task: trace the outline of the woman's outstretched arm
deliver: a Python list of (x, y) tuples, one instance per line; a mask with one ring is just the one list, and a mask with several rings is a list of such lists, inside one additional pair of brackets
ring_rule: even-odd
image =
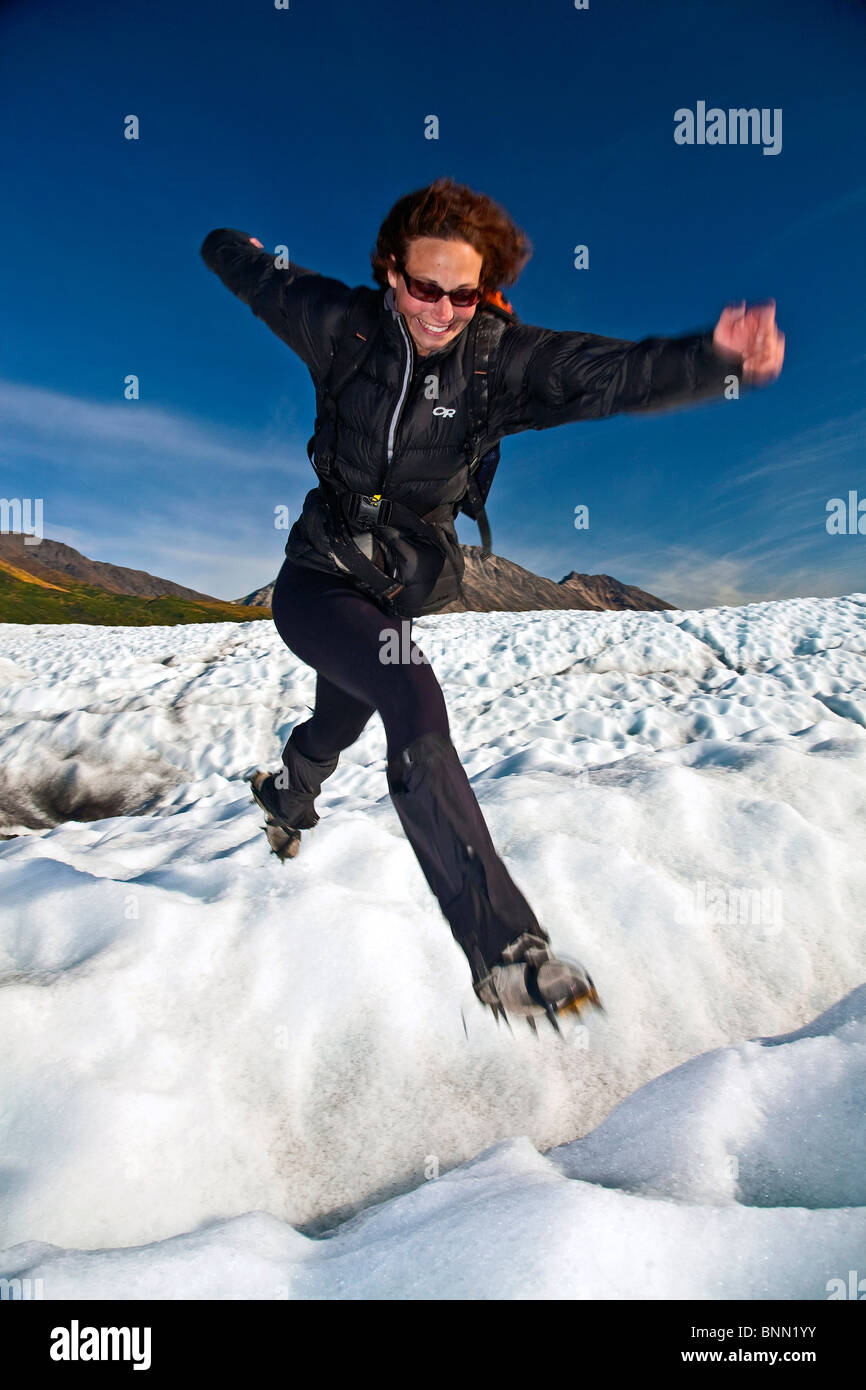
[(219, 227), (205, 237), (199, 252), (205, 263), (235, 295), (303, 360), (316, 379), (327, 371), (341, 327), (351, 291), (343, 282), (324, 276), (292, 262), (284, 267), (277, 266), (275, 255), (266, 251), (258, 239), (240, 230)]
[(500, 381), (508, 419), (506, 433), (529, 428), (541, 429), (574, 421), (603, 418), (618, 413), (660, 411), (712, 399), (721, 399), (733, 376), (747, 386), (761, 384), (779, 375), (784, 354), (784, 336), (776, 329), (773, 302), (745, 310), (745, 304), (726, 309), (713, 329), (678, 337), (650, 337), (635, 342), (580, 332), (559, 332), (519, 325), (510, 332), (502, 346), (507, 346)]

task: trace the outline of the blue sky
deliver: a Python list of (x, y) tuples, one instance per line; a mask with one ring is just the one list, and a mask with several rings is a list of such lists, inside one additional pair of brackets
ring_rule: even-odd
[[(737, 401), (530, 432), (506, 440), (489, 510), (496, 552), (556, 579), (570, 570), (608, 573), (688, 607), (863, 590), (866, 535), (827, 535), (826, 502), (853, 489), (866, 498), (864, 293), (866, 5), (860, 0), (803, 3), (594, 0), (581, 12), (569, 0), (412, 6), (391, 1), (293, 0), (284, 12), (263, 0), (149, 0), (148, 6), (8, 0), (0, 13), (0, 184), (6, 192), (0, 381), (0, 495), (44, 498), (45, 532), (101, 559), (146, 569), (224, 598), (268, 582), (278, 569), (286, 536), (272, 524), (277, 505), (296, 515), (314, 478), (304, 451), (314, 415), (314, 392), (306, 367), (203, 266), (198, 248), (211, 227), (234, 226), (349, 284), (370, 283), (369, 252), (384, 214), (399, 195), (445, 173), (500, 200), (531, 238), (535, 253), (510, 296), (524, 322), (630, 338), (695, 331), (713, 325), (726, 302), (774, 297), (788, 352), (780, 380)], [(697, 105), (783, 109), (781, 153), (765, 156), (760, 146), (678, 146), (673, 139), (675, 109)], [(141, 400), (122, 399), (126, 374), (140, 377)], [(589, 245), (590, 269), (574, 269), (572, 247)], [(123, 118), (138, 115), (141, 139), (123, 139)], [(573, 528), (575, 505), (589, 505), (589, 530)], [(423, 138), (427, 114), (439, 115), (440, 139)], [(475, 543), (478, 529), (461, 518), (460, 538)]]

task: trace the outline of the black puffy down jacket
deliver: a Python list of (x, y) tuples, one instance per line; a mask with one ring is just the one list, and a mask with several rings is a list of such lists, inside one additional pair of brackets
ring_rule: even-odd
[[(469, 429), (469, 392), (478, 309), (461, 334), (441, 349), (420, 357), (390, 290), (379, 290), (381, 329), (367, 357), (339, 396), (337, 473), (350, 492), (384, 495), (422, 517), (441, 508), (436, 527), (459, 581), (462, 558), (453, 518), (467, 488), (466, 440)], [(517, 322), (506, 325), (489, 371), (489, 442), (520, 432), (628, 412), (647, 412), (720, 397), (731, 374), (740, 375), (743, 359), (718, 353), (712, 346), (713, 329), (674, 338), (652, 337), (633, 342), (576, 331), (557, 331)], [(344, 283), (293, 264), (277, 269), (274, 255), (255, 246), (247, 232), (223, 228), (210, 231), (200, 249), (206, 265), (306, 363), (319, 395), (339, 339), (352, 290)], [(306, 496), (304, 511), (290, 532), (285, 554), (297, 563), (332, 572), (345, 572), (329, 537), (326, 506), (321, 484)], [(438, 584), (426, 603), (407, 604), (403, 612), (435, 612), (454, 596), (453, 586)], [(433, 414), (442, 406), (454, 412)]]

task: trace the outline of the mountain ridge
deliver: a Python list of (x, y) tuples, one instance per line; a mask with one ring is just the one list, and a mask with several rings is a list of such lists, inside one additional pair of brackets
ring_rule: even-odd
[[(440, 611), (447, 613), (457, 612), (522, 611), (577, 609), (586, 611), (623, 610), (651, 611), (674, 610), (675, 606), (636, 586), (624, 584), (608, 575), (589, 575), (572, 571), (559, 581), (550, 580), (498, 555), (482, 556), (480, 546), (462, 545), (465, 567), (463, 583), (465, 601), (459, 598)], [(235, 601), (242, 606), (270, 608), (274, 586), (272, 582)]]
[(233, 605), (141, 571), (92, 560), (66, 544), (43, 538), (37, 545), (25, 545), (25, 537), (19, 533), (0, 533), (0, 623), (29, 624), (81, 624), (94, 626), (171, 626), (179, 624), (228, 621), (241, 623), (268, 617), (267, 611)]
[[(90, 558), (65, 543), (46, 538), (31, 546), (21, 533), (0, 533), (0, 621), (87, 621), (90, 612), (95, 622), (157, 622), (154, 604), (161, 603), (160, 614), (171, 614), (167, 621), (202, 621), (201, 607), (214, 610), (214, 616), (242, 620), (269, 615), (275, 580), (235, 601), (222, 600), (144, 571)], [(572, 610), (594, 611), (615, 610), (655, 611), (673, 610), (675, 606), (653, 594), (604, 574), (585, 574), (573, 570), (556, 582), (497, 555), (483, 556), (479, 546), (462, 545), (464, 560), (463, 594), (440, 611), (444, 613), (505, 611)]]
[(28, 545), (22, 533), (0, 533), (0, 560), (39, 579), (47, 579), (45, 571), (51, 571), (50, 583), (56, 584), (63, 579), (97, 587), (109, 593), (148, 598), (171, 596), (197, 602), (227, 602), (153, 575), (145, 571), (91, 559), (65, 543), (44, 537), (38, 544)]

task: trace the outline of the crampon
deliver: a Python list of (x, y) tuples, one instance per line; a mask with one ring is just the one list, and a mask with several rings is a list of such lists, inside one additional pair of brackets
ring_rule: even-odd
[[(593, 1009), (605, 1012), (590, 975), (581, 964), (570, 957), (555, 956), (548, 940), (526, 933), (503, 952), (499, 962), (493, 965), (488, 974), (473, 985), (475, 996), (489, 1008), (498, 1023), (502, 1020), (511, 1031), (510, 1016), (524, 1018), (533, 1034), (537, 1034), (537, 1019), (546, 1019), (557, 1034), (563, 1034), (563, 1025), (584, 1024), (584, 1014)], [(468, 1033), (464, 1012), (464, 1030)]]

